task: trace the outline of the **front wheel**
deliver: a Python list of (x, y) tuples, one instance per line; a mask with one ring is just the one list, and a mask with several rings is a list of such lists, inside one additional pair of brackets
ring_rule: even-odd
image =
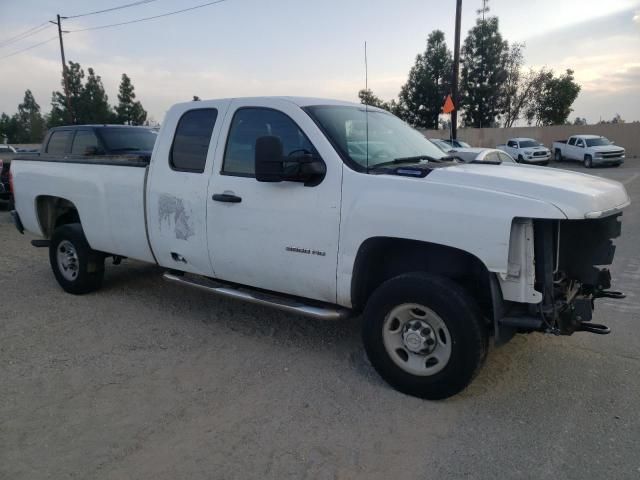
[(55, 230), (50, 241), (49, 252), (50, 263), (55, 277), (59, 284), (66, 292), (74, 294), (85, 294), (99, 289), (102, 283), (104, 272), (104, 255), (91, 249), (86, 239), (80, 223), (62, 225)]
[(590, 155), (586, 155), (584, 158), (584, 164), (585, 168), (592, 168), (593, 164), (592, 163), (592, 158)]
[(406, 274), (390, 279), (377, 288), (367, 303), (364, 314), (363, 339), (366, 352), (371, 363), (384, 380), (401, 392), (421, 398), (435, 400), (449, 397), (463, 390), (471, 381), (481, 366), (486, 356), (487, 346), (487, 332), (476, 304), (464, 289), (448, 278), (418, 272)]

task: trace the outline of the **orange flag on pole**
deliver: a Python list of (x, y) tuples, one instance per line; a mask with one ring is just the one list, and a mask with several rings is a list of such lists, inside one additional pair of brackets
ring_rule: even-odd
[(451, 95), (447, 95), (444, 104), (442, 108), (443, 113), (447, 114), (450, 113), (455, 110), (455, 107), (451, 97)]

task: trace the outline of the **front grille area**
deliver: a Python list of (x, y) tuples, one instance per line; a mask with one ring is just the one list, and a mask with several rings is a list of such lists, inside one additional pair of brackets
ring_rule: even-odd
[(603, 152), (602, 154), (602, 158), (610, 159), (613, 158), (619, 158), (623, 156), (624, 155), (624, 151), (622, 150), (618, 151), (610, 152)]
[(542, 151), (535, 151), (533, 154), (533, 156), (544, 156), (548, 155), (548, 152)]

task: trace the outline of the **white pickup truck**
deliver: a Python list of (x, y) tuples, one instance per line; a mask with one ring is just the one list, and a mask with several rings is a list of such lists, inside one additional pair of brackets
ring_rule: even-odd
[[(207, 291), (321, 319), (334, 320), (363, 313), (363, 345), (374, 368), (397, 390), (428, 399), (444, 398), (463, 390), (485, 360), (489, 338), (501, 345), (518, 332), (569, 334), (578, 331), (608, 334), (608, 327), (591, 322), (593, 300), (600, 297), (619, 298), (622, 294), (610, 291), (610, 272), (601, 266), (612, 264), (614, 249), (611, 239), (620, 235), (620, 212), (630, 201), (622, 184), (581, 174), (530, 166), (461, 163), (447, 156), (420, 134), (389, 113), (373, 107), (322, 99), (274, 97), (201, 101), (174, 105), (165, 117), (149, 162), (123, 157), (92, 157), (92, 149), (76, 148), (80, 155), (52, 155), (45, 144), (40, 155), (17, 158), (12, 165), (16, 227), (42, 237), (31, 244), (48, 247), (52, 273), (65, 291), (76, 294), (97, 290), (102, 283), (105, 259), (127, 257), (164, 266), (166, 280)], [(73, 151), (77, 138), (64, 139)]]
[(559, 141), (553, 142), (553, 148), (555, 161), (560, 162), (564, 160), (571, 160), (583, 162), (585, 168), (591, 168), (595, 166), (606, 165), (619, 166), (624, 162), (625, 156), (625, 149), (615, 145), (611, 141), (604, 137), (595, 135), (575, 135), (564, 141)]
[(506, 144), (497, 145), (496, 148), (510, 154), (515, 159), (520, 163), (527, 163), (539, 165), (548, 165), (551, 155), (550, 150), (536, 140), (529, 138), (522, 138), (518, 137), (509, 139)]

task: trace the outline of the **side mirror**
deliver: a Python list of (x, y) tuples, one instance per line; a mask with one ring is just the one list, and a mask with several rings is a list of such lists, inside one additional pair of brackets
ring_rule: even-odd
[(86, 156), (98, 155), (98, 147), (94, 146), (88, 146), (85, 148), (84, 155)]
[(280, 182), (284, 180), (283, 146), (281, 141), (278, 137), (272, 136), (265, 136), (257, 138), (255, 146), (255, 158), (254, 162), (256, 180), (260, 182)]
[(255, 176), (257, 181), (264, 182), (277, 182), (286, 181), (303, 182), (305, 186), (316, 186), (323, 180), (326, 173), (326, 166), (320, 158), (310, 153), (305, 153), (295, 156), (284, 156), (282, 141), (276, 136), (263, 136), (256, 139), (255, 154)]

